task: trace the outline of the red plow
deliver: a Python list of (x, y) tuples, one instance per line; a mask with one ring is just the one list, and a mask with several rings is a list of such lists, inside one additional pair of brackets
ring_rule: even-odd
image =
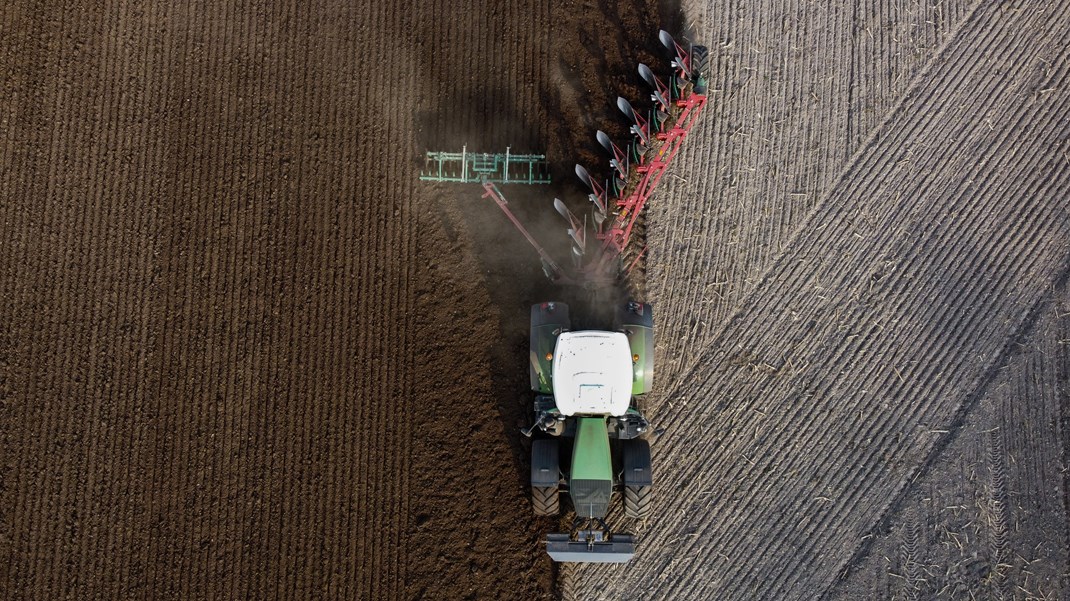
[(572, 269), (563, 269), (534, 238), (510, 210), (503, 194), (492, 181), (483, 181), (484, 197), (491, 197), (539, 254), (546, 276), (555, 283), (574, 284), (595, 288), (616, 283), (630, 271), (644, 254), (646, 249), (631, 249), (630, 243), (643, 211), (698, 119), (707, 101), (707, 49), (702, 46), (683, 47), (666, 32), (661, 30), (658, 38), (672, 56), (670, 77), (667, 85), (645, 64), (639, 64), (638, 74), (651, 88), (651, 106), (645, 111), (638, 110), (626, 99), (618, 97), (617, 106), (629, 121), (631, 137), (623, 150), (602, 131), (596, 132), (598, 142), (610, 157), (611, 176), (597, 181), (586, 168), (579, 164), (575, 165), (575, 173), (589, 190), (588, 199), (592, 203), (594, 244), (589, 245), (587, 221), (581, 221), (557, 198), (554, 202), (555, 208), (569, 224), (568, 233), (572, 241)]

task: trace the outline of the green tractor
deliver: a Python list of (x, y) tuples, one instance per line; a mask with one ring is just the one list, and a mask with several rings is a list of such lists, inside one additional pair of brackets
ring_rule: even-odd
[(636, 401), (651, 389), (653, 370), (653, 330), (651, 306), (631, 301), (616, 312), (613, 330), (570, 331), (569, 305), (548, 301), (531, 307), (530, 360), (531, 387), (535, 394), (534, 407), (535, 421), (523, 434), (532, 437), (531, 487), (534, 512), (541, 516), (559, 516), (562, 492), (570, 497), (576, 516), (571, 533), (549, 534), (546, 548), (554, 562), (626, 562), (634, 556), (635, 546), (632, 535), (612, 533), (605, 521), (616, 492), (623, 498), (624, 512), (627, 518), (645, 519), (650, 511), (652, 481), (649, 443), (640, 436), (650, 428)]

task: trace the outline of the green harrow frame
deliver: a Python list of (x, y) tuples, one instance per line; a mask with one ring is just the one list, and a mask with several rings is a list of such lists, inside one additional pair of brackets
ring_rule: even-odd
[(544, 154), (513, 154), (508, 146), (505, 153), (478, 153), (468, 152), (465, 145), (460, 153), (444, 152), (426, 152), (424, 169), (420, 173), (419, 179), (424, 181), (462, 183), (537, 184), (551, 184), (548, 165)]

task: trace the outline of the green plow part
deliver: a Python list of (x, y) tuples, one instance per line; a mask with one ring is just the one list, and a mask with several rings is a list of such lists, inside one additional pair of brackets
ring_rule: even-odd
[(478, 183), (487, 182), (503, 184), (551, 184), (548, 165), (544, 154), (512, 154), (508, 146), (505, 153), (469, 153), (465, 145), (460, 153), (442, 152), (426, 152), (424, 169), (420, 173), (419, 179), (425, 181), (461, 183)]

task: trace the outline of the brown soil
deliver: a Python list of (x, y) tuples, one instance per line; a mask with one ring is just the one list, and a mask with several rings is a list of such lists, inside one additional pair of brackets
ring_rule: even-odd
[(0, 589), (4, 598), (345, 598), (349, 599), (544, 598), (554, 596), (556, 574), (537, 542), (554, 523), (534, 520), (527, 502), (526, 447), (517, 427), (527, 419), (525, 333), (528, 305), (550, 295), (531, 253), (475, 188), (423, 186), (415, 178), (424, 149), (547, 151), (561, 184), (545, 191), (506, 191), (552, 248), (564, 242), (561, 226), (543, 226), (552, 195), (577, 196), (570, 170), (577, 154), (594, 164), (594, 126), (621, 131), (611, 100), (635, 92), (634, 61), (652, 56), (657, 30), (678, 20), (672, 5), (653, 2), (362, 3), (327, 1), (308, 3), (116, 3), (94, 7), (44, 7), (32, 2), (8, 2), (0, 13), (0, 67), (3, 71), (0, 158), (0, 442)]
[[(0, 8), (0, 598), (91, 598), (596, 599), (1042, 597), (1066, 596), (1068, 459), (1067, 190), (1067, 10), (1058, 3), (908, 2), (822, 3), (697, 1), (633, 0), (311, 3), (118, 2), (54, 8), (17, 0)], [(583, 211), (584, 193), (571, 174), (574, 161), (606, 173), (594, 131), (624, 137), (614, 98), (644, 99), (634, 66), (662, 64), (656, 29), (690, 30), (711, 48), (713, 102), (646, 220), (651, 250), (647, 291), (659, 309), (659, 371), (652, 413), (664, 432), (655, 442), (656, 517), (638, 526), (641, 553), (629, 567), (556, 568), (538, 542), (557, 522), (532, 518), (527, 495), (526, 327), (529, 303), (568, 293), (545, 284), (531, 251), (475, 186), (421, 185), (416, 178), (423, 150), (546, 151), (557, 183), (542, 189), (505, 189), (512, 206), (554, 253), (566, 256), (564, 228), (549, 206), (555, 194)]]

